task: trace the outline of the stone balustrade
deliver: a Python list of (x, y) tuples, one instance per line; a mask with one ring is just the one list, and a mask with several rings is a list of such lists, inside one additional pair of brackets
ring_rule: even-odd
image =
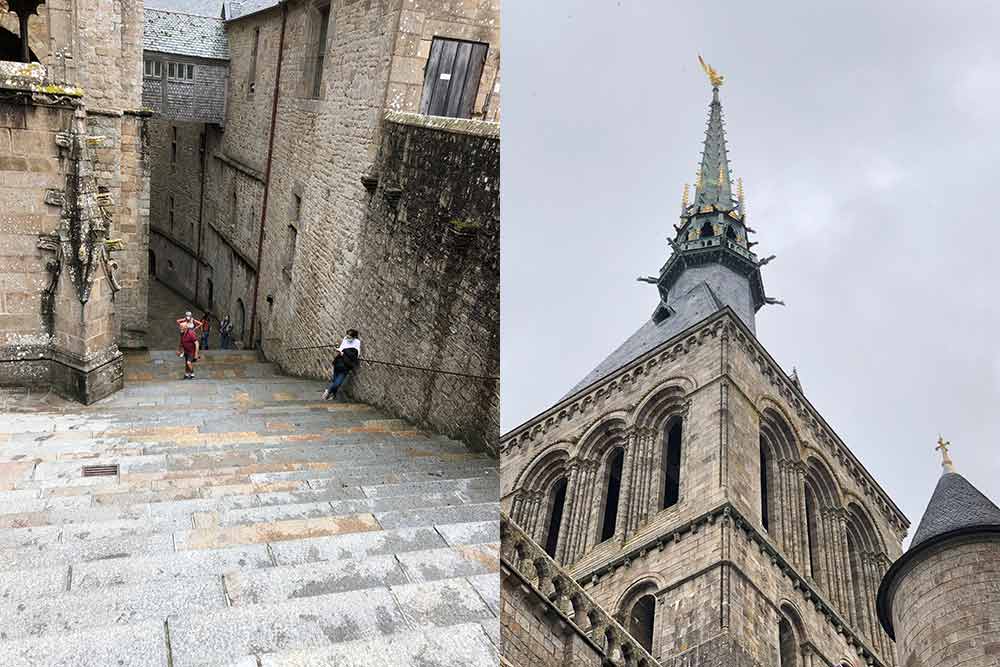
[(572, 577), (565, 571), (513, 521), (505, 514), (501, 512), (501, 562), (512, 575), (520, 579), (521, 585), (532, 592), (548, 607), (547, 611), (558, 615), (566, 633), (574, 632), (585, 638), (601, 658), (601, 665), (620, 667), (659, 667), (659, 663), (609, 614), (596, 603)]

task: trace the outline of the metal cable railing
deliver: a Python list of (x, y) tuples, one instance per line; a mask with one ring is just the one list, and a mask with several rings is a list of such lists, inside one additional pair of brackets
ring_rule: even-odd
[[(370, 363), (407, 369), (418, 370), (433, 373), (474, 379), (496, 381), (501, 379), (497, 376), (487, 376), (461, 372), (436, 369), (426, 367), (374, 359), (367, 357), (360, 357), (359, 360), (365, 363)], [(287, 348), (288, 351), (311, 350), (338, 348), (340, 345), (320, 345), (318, 346), (308, 346)]]

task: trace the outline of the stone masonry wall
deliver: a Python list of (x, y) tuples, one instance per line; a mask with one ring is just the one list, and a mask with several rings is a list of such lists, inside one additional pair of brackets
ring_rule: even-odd
[(352, 326), (361, 330), (364, 358), (478, 376), (469, 378), (371, 363), (364, 364), (350, 384), (351, 395), (413, 421), (494, 451), (498, 435), (498, 381), (499, 361), (499, 145), (496, 125), (401, 115), (386, 121), (382, 150), (375, 168), (380, 182), (371, 199), (360, 237), (345, 308), (319, 330), (303, 329), (279, 348), (268, 346), (265, 350), (290, 370), (325, 376), (329, 373), (329, 351), (292, 351), (287, 348), (337, 343), (343, 331)]
[[(0, 199), (4, 204), (0, 213), (0, 334), (0, 359), (37, 358), (45, 353), (51, 333), (51, 321), (44, 316), (42, 307), (43, 293), (51, 279), (45, 264), (51, 257), (38, 247), (39, 236), (53, 232), (59, 226), (61, 211), (59, 207), (44, 204), (45, 193), (49, 190), (62, 190), (65, 186), (65, 177), (60, 168), (56, 133), (71, 128), (74, 109), (0, 103)], [(39, 365), (33, 368), (17, 368), (20, 364), (0, 361), (0, 371), (9, 382), (30, 380), (31, 373), (47, 374), (47, 366)]]
[(182, 122), (153, 118), (148, 123), (148, 130), (151, 162), (150, 225), (151, 234), (149, 248), (155, 259), (156, 278), (191, 300), (195, 298), (196, 259), (198, 246), (199, 218), (202, 190), (202, 164), (201, 145), (204, 126), (200, 123)]
[(899, 663), (904, 667), (991, 667), (1000, 664), (1000, 537), (993, 534), (948, 541), (932, 547), (918, 558), (908, 571), (901, 575), (892, 605)]

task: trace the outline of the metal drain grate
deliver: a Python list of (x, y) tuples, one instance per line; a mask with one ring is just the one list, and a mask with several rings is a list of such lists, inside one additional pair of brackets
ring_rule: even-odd
[(119, 467), (116, 463), (115, 465), (98, 465), (84, 466), (82, 471), (83, 477), (108, 476), (117, 476), (119, 473)]

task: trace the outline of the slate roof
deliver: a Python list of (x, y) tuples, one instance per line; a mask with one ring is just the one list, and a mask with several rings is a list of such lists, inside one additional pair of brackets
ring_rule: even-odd
[(177, 12), (199, 16), (205, 16), (215, 18), (220, 18), (223, 4), (223, 0), (144, 0), (144, 8), (147, 10), (159, 10)]
[(224, 4), (224, 12), (225, 20), (229, 21), (241, 18), (276, 6), (279, 4), (277, 0), (226, 0)]
[(725, 307), (706, 282), (700, 282), (670, 306), (676, 310), (674, 314), (658, 323), (650, 319), (567, 393), (565, 398), (608, 375), (665, 342), (674, 336)]
[(147, 7), (145, 11), (144, 34), (143, 46), (145, 50), (181, 55), (224, 60), (229, 60), (228, 44), (222, 19), (154, 9)]
[(961, 529), (983, 526), (1000, 526), (1000, 509), (961, 475), (954, 472), (948, 472), (941, 476), (910, 545), (910, 550), (936, 537)]

